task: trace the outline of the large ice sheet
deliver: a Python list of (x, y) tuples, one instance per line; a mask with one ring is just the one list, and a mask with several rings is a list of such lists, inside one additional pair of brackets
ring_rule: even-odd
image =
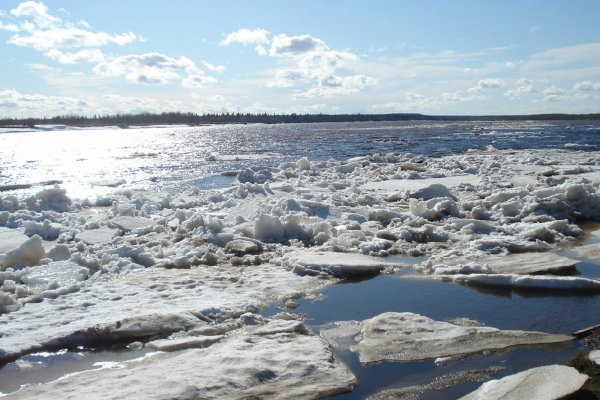
[(219, 398), (236, 399), (311, 399), (328, 397), (351, 390), (357, 381), (346, 366), (334, 359), (327, 345), (319, 337), (304, 331), (282, 329), (280, 324), (268, 322), (258, 331), (241, 329), (231, 332), (227, 337), (208, 347), (171, 352), (155, 353), (143, 358), (118, 364), (114, 368), (97, 370), (70, 375), (60, 380), (46, 384), (29, 386), (5, 398), (8, 399), (46, 399), (50, 398), (73, 399), (105, 399), (109, 398), (132, 399), (181, 399), (188, 398), (215, 399)]
[(589, 377), (587, 375), (579, 373), (575, 368), (558, 365), (550, 365), (531, 369), (497, 380), (493, 380), (485, 383), (477, 390), (461, 398), (461, 400), (484, 400), (507, 399), (550, 400), (563, 398), (575, 392), (580, 389)]
[(124, 335), (122, 325), (126, 324), (138, 326), (136, 336), (145, 337), (188, 329), (195, 324), (207, 319), (225, 319), (266, 306), (269, 302), (297, 296), (315, 286), (315, 277), (302, 277), (275, 266), (262, 265), (253, 267), (251, 275), (232, 267), (191, 268), (186, 270), (155, 268), (134, 271), (119, 277), (108, 277), (90, 281), (80, 291), (26, 306), (10, 314), (0, 316), (0, 323), (4, 326), (0, 340), (0, 362), (5, 362), (21, 355), (47, 348), (60, 348), (73, 345), (86, 345), (101, 341), (120, 341), (130, 339), (130, 335)]
[(354, 321), (339, 323), (335, 327), (322, 329), (321, 335), (331, 342), (335, 344), (348, 343), (348, 337), (353, 337), (354, 343), (349, 346), (351, 350), (358, 353), (361, 363), (366, 364), (383, 361), (411, 361), (473, 353), (485, 350), (501, 349), (512, 346), (559, 342), (570, 340), (569, 336), (530, 331), (504, 330), (483, 326), (461, 326), (446, 322), (436, 321), (418, 314), (406, 312), (389, 312), (361, 322)]
[(441, 185), (450, 188), (464, 184), (476, 185), (481, 179), (476, 175), (458, 175), (456, 176), (450, 176), (439, 178), (407, 179), (392, 179), (380, 181), (369, 182), (362, 185), (359, 189), (366, 190), (370, 190), (388, 193), (403, 191), (407, 191), (414, 192), (425, 189), (433, 185)]
[(313, 275), (322, 273), (331, 275), (342, 278), (346, 278), (376, 275), (386, 268), (403, 268), (408, 267), (408, 264), (398, 262), (394, 262), (381, 258), (357, 254), (321, 251), (301, 250), (297, 250), (283, 256), (283, 264), (289, 267), (293, 268), (294, 272), (303, 275)]
[[(457, 267), (462, 265), (475, 264), (486, 266), (490, 273), (497, 274), (532, 274), (547, 273), (551, 274), (569, 272), (574, 272), (578, 260), (548, 252), (541, 253), (538, 252), (534, 253), (520, 253), (497, 256), (488, 256), (476, 258), (472, 257), (468, 258), (464, 258), (446, 259), (439, 263), (432, 263), (428, 270), (435, 273), (448, 273), (443, 270), (449, 271), (448, 265)], [(459, 267), (456, 271), (460, 271)]]

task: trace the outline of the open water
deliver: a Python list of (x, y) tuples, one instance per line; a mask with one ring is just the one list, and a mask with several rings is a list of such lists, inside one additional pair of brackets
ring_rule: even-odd
[[(60, 180), (71, 197), (87, 197), (113, 190), (105, 185), (153, 190), (180, 190), (192, 187), (211, 188), (228, 186), (233, 179), (220, 174), (253, 166), (276, 166), (283, 161), (294, 161), (305, 156), (312, 160), (345, 159), (372, 153), (398, 152), (439, 156), (451, 153), (461, 153), (471, 148), (481, 149), (491, 145), (499, 149), (515, 149), (566, 148), (587, 151), (600, 150), (600, 121), (544, 121), (450, 122), (403, 121), (394, 122), (332, 123), (265, 125), (223, 125), (188, 127), (121, 129), (117, 128), (23, 132), (0, 132), (0, 187), (17, 184), (28, 185)], [(30, 190), (34, 193), (40, 189), (36, 186)]]

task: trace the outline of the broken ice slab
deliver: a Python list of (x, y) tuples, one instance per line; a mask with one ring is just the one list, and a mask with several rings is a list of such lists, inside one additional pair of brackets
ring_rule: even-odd
[(418, 314), (407, 312), (400, 313), (389, 312), (361, 322), (349, 321), (336, 323), (333, 327), (326, 327), (321, 330), (321, 335), (332, 344), (338, 346), (354, 342), (348, 346), (352, 351), (357, 352), (361, 363), (366, 364), (384, 361), (413, 361), (474, 353), (486, 350), (494, 350), (521, 345), (556, 343), (571, 340), (570, 336), (531, 331), (505, 330), (484, 326), (462, 326), (446, 322), (436, 321)]
[(40, 236), (34, 235), (30, 238), (19, 231), (12, 229), (0, 228), (0, 270), (20, 265), (36, 265), (45, 255), (45, 251), (43, 246), (43, 242)]
[(118, 235), (118, 230), (105, 227), (100, 228), (96, 229), (85, 230), (77, 234), (75, 238), (80, 240), (89, 245), (102, 244), (108, 242), (113, 238)]
[[(558, 255), (553, 253), (546, 252), (544, 253), (521, 253), (498, 256), (491, 256), (476, 258), (458, 258), (442, 260), (440, 263), (433, 263), (432, 267), (432, 272), (437, 273), (449, 273), (443, 271), (455, 271), (462, 273), (460, 266), (476, 264), (483, 266), (487, 266), (488, 272), (494, 274), (538, 274), (542, 273), (555, 274), (574, 273), (576, 269), (575, 267), (579, 260), (574, 259)], [(454, 269), (446, 267), (456, 267)]]
[(30, 238), (25, 234), (15, 229), (0, 228), (0, 254), (8, 252), (20, 246)]
[(394, 179), (369, 182), (359, 187), (362, 190), (373, 190), (379, 192), (392, 193), (400, 191), (406, 191), (415, 192), (429, 187), (436, 184), (445, 186), (446, 188), (450, 188), (459, 186), (463, 184), (477, 185), (480, 181), (480, 177), (476, 175), (458, 175), (439, 178), (409, 179)]
[(284, 255), (282, 259), (284, 265), (293, 268), (294, 272), (300, 275), (309, 275), (326, 274), (341, 278), (356, 278), (376, 275), (387, 268), (407, 268), (409, 264), (391, 261), (382, 258), (352, 253), (345, 253), (324, 251), (302, 250), (297, 250)]
[(326, 343), (322, 339), (306, 330), (281, 331), (281, 326), (273, 321), (261, 326), (261, 334), (255, 334), (239, 328), (207, 348), (196, 348), (170, 352), (157, 352), (138, 359), (120, 363), (119, 368), (107, 368), (68, 375), (56, 381), (45, 384), (26, 386), (8, 397), (14, 399), (40, 399), (55, 398), (68, 399), (145, 398), (162, 399), (185, 398), (270, 399), (323, 398), (350, 391), (356, 383), (356, 379), (346, 366), (335, 359)]
[(134, 230), (153, 226), (156, 224), (153, 220), (146, 218), (137, 217), (129, 216), (118, 216), (111, 219), (110, 222), (122, 230), (128, 232)]
[(509, 274), (472, 274), (470, 275), (453, 275), (443, 277), (455, 283), (477, 286), (512, 289), (517, 290), (529, 290), (554, 292), (559, 291), (565, 293), (600, 293), (600, 280), (580, 277), (560, 276), (527, 275)]
[(510, 398), (515, 399), (542, 400), (561, 399), (579, 390), (588, 379), (587, 375), (579, 373), (575, 368), (561, 365), (549, 365), (531, 369), (496, 380), (492, 380), (485, 383), (475, 391), (461, 398), (461, 400), (467, 400), (484, 399), (489, 400)]

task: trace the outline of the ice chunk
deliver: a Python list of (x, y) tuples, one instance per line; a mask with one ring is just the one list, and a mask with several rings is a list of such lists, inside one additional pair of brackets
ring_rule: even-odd
[(60, 235), (62, 226), (60, 224), (52, 223), (47, 219), (40, 223), (33, 221), (24, 221), (23, 225), (26, 235), (31, 236), (35, 234), (40, 236), (46, 240), (54, 240)]
[[(118, 234), (118, 230), (105, 227), (100, 228), (96, 229), (85, 230), (77, 234), (75, 238), (82, 241), (87, 244), (92, 245), (105, 243), (109, 241)], [(122, 217), (116, 217), (119, 218), (124, 218)]]
[(600, 365), (600, 350), (594, 350), (589, 353), (589, 359), (593, 362), (599, 365)]
[(264, 214), (260, 214), (256, 222), (254, 236), (258, 239), (264, 241), (282, 242), (285, 239), (283, 226), (281, 222), (278, 217)]
[(303, 275), (307, 274), (312, 275), (323, 273), (342, 278), (366, 276), (376, 275), (386, 268), (403, 268), (408, 267), (408, 264), (390, 261), (385, 259), (359, 254), (318, 251), (304, 250), (299, 250), (284, 255), (282, 259), (284, 265), (293, 268), (294, 272)]
[(226, 244), (225, 252), (234, 254), (238, 256), (242, 256), (246, 254), (255, 254), (259, 253), (262, 249), (260, 242), (243, 239), (235, 239)]
[(536, 290), (543, 290), (554, 291), (559, 290), (579, 292), (589, 292), (600, 293), (600, 281), (598, 280), (580, 277), (568, 277), (552, 276), (530, 275), (502, 274), (473, 274), (471, 275), (456, 275), (451, 278), (456, 283), (460, 283), (469, 285), (480, 286), (502, 287), (515, 289)]
[(449, 216), (456, 217), (460, 217), (460, 212), (456, 203), (456, 202), (449, 198), (435, 198), (425, 201), (420, 201), (416, 199), (410, 199), (409, 208), (413, 215), (424, 218), (430, 221), (436, 221)]
[[(362, 322), (359, 334), (354, 337), (355, 343), (349, 346), (351, 350), (358, 353), (361, 363), (365, 364), (383, 361), (412, 361), (479, 352), (485, 350), (502, 349), (508, 347), (541, 343), (552, 343), (570, 340), (569, 336), (530, 331), (508, 330), (500, 330), (492, 327), (468, 326), (461, 326), (446, 322), (436, 321), (418, 314), (406, 312), (400, 313), (388, 312)], [(341, 341), (335, 340), (339, 333), (334, 331), (332, 335), (325, 327), (320, 334), (329, 340), (334, 339), (333, 343), (339, 345)], [(342, 334), (347, 336), (347, 331)]]
[(59, 212), (65, 212), (71, 209), (72, 200), (66, 195), (66, 190), (60, 189), (57, 185), (53, 188), (45, 189), (36, 194), (36, 198), (38, 202), (40, 210), (51, 210)]
[(435, 198), (441, 197), (445, 197), (457, 200), (447, 187), (439, 183), (435, 183), (428, 186), (415, 191), (411, 193), (409, 197), (423, 200), (429, 200)]
[(14, 229), (0, 228), (0, 255), (4, 253), (8, 252), (17, 248), (22, 244), (29, 239), (26, 235), (19, 231)]
[(150, 219), (130, 216), (118, 216), (111, 219), (110, 222), (114, 225), (126, 232), (130, 231), (144, 228), (151, 227), (155, 225), (154, 221)]
[(432, 185), (439, 184), (449, 188), (460, 186), (462, 184), (467, 184), (476, 185), (481, 181), (478, 175), (458, 175), (456, 176), (452, 176), (440, 178), (411, 179), (393, 179), (382, 181), (377, 181), (369, 182), (359, 187), (362, 190), (373, 190), (390, 194), (403, 190), (407, 190), (414, 192), (424, 189)]
[(71, 256), (71, 252), (69, 246), (65, 244), (56, 244), (46, 252), (46, 256), (54, 261), (62, 261), (69, 260)]
[(486, 270), (477, 271), (478, 268), (464, 269), (464, 272), (453, 272), (456, 273), (472, 273), (474, 272), (500, 274), (531, 274), (548, 273), (553, 274), (569, 272), (575, 272), (575, 265), (580, 261), (548, 252), (544, 253), (523, 253), (511, 254), (500, 256), (492, 256), (475, 258), (471, 257), (466, 258), (446, 259), (439, 265), (434, 263), (433, 268), (436, 273), (448, 273), (446, 272), (441, 272), (450, 266), (467, 266), (470, 262), (488, 266)]
[[(38, 235), (34, 235), (30, 238), (22, 234), (18, 234), (14, 231), (8, 230), (0, 230), (0, 269), (21, 265), (36, 265), (45, 255), (42, 239)], [(5, 242), (1, 239), (7, 238)]]
[(21, 275), (21, 281), (26, 284), (33, 287), (45, 287), (52, 283), (59, 287), (68, 287), (78, 283), (87, 279), (89, 272), (88, 268), (83, 267), (75, 263), (68, 261), (57, 261), (44, 265), (26, 268)]
[(579, 373), (575, 368), (561, 365), (550, 365), (531, 369), (496, 380), (492, 380), (483, 384), (479, 389), (461, 398), (464, 400), (484, 400), (504, 399), (511, 398), (515, 399), (544, 400), (561, 399), (579, 390), (588, 379), (587, 375)]

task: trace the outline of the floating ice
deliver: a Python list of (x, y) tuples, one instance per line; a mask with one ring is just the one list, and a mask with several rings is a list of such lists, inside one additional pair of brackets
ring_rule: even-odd
[(409, 266), (407, 264), (395, 262), (380, 258), (357, 254), (303, 250), (299, 250), (284, 255), (282, 259), (283, 265), (292, 268), (298, 274), (305, 275), (329, 274), (336, 277), (347, 278), (376, 275), (386, 268), (404, 268)]
[(600, 293), (600, 280), (580, 277), (566, 277), (552, 276), (530, 275), (504, 274), (472, 274), (470, 275), (453, 275), (450, 279), (456, 283), (478, 286), (500, 287), (502, 288), (532, 290), (541, 290), (554, 291), (559, 290), (564, 291)]
[(321, 329), (321, 335), (333, 345), (343, 345), (345, 339), (347, 344), (349, 335), (355, 343), (350, 342), (350, 350), (359, 353), (360, 362), (365, 364), (383, 361), (412, 361), (479, 352), (485, 350), (493, 350), (520, 345), (561, 342), (572, 339), (568, 336), (529, 331), (505, 330), (482, 326), (461, 326), (446, 322), (436, 321), (420, 315), (407, 312), (400, 313), (389, 312), (361, 322), (352, 321), (338, 323), (332, 328)]
[(468, 274), (473, 273), (512, 274), (536, 274), (543, 273), (558, 274), (568, 272), (575, 272), (575, 265), (580, 261), (552, 253), (519, 253), (500, 256), (494, 256), (442, 259), (442, 262), (438, 264), (434, 262), (427, 266), (420, 269), (426, 272), (432, 272), (437, 274), (456, 273)]
[(587, 375), (579, 373), (575, 368), (558, 365), (550, 365), (541, 367), (534, 368), (512, 375), (497, 380), (493, 380), (485, 383), (477, 390), (461, 398), (464, 400), (488, 400), (512, 398), (517, 399), (544, 400), (561, 399), (575, 392), (580, 389), (589, 377)]
[[(268, 322), (253, 333), (243, 329), (237, 329), (212, 345), (204, 338), (188, 338), (188, 344), (204, 341), (210, 347), (156, 353), (141, 359), (123, 362), (120, 369), (107, 368), (71, 375), (47, 384), (27, 386), (10, 396), (15, 399), (44, 399), (58, 397), (65, 399), (145, 398), (162, 399), (185, 398), (217, 398), (240, 399), (256, 398), (273, 399), (306, 398), (322, 398), (350, 391), (357, 381), (347, 367), (335, 360), (327, 346), (320, 338), (304, 330), (300, 332), (283, 330), (277, 321)], [(94, 387), (94, 391), (90, 392), (90, 387)]]

